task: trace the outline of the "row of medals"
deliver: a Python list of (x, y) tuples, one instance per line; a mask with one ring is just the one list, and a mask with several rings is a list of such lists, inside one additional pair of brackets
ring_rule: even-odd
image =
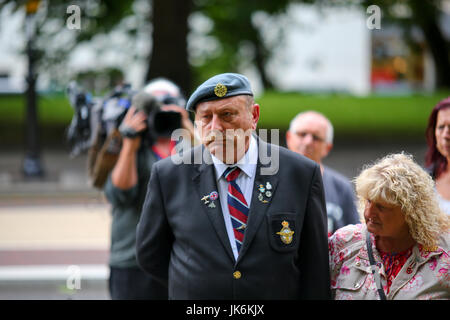
[[(264, 203), (268, 203), (270, 201), (265, 199), (265, 196), (268, 200), (272, 195), (272, 185), (268, 182), (267, 182), (265, 188), (263, 184), (260, 184), (258, 189), (259, 191), (258, 200)], [(214, 191), (210, 194), (205, 196), (201, 199), (205, 204), (209, 203), (208, 207), (213, 208), (215, 208), (214, 200), (216, 200), (218, 196), (217, 192)]]
[(271, 193), (272, 187), (273, 186), (269, 183), (271, 182), (267, 182), (265, 188), (263, 184), (260, 184), (258, 189), (259, 191), (258, 200), (264, 203), (268, 203), (269, 201), (264, 198), (264, 196), (268, 198), (269, 199), (272, 195), (272, 191)]

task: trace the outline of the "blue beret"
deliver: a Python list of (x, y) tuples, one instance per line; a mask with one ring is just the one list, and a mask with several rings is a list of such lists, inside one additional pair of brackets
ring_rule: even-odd
[(212, 77), (199, 86), (190, 97), (186, 105), (186, 109), (189, 111), (195, 111), (196, 105), (201, 102), (215, 100), (240, 95), (249, 95), (253, 96), (253, 94), (249, 80), (243, 75), (235, 73), (224, 73)]

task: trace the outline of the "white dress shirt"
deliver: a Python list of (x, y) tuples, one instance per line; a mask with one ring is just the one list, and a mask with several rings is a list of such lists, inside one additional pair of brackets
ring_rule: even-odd
[(237, 260), (238, 253), (233, 228), (227, 202), (228, 183), (223, 176), (224, 171), (229, 167), (238, 166), (242, 171), (236, 180), (236, 182), (240, 188), (250, 209), (252, 195), (254, 187), (254, 183), (258, 156), (258, 146), (255, 138), (252, 134), (249, 147), (246, 153), (236, 164), (230, 165), (225, 164), (213, 155), (212, 158), (216, 175), (220, 203), (224, 218), (225, 225), (235, 259)]

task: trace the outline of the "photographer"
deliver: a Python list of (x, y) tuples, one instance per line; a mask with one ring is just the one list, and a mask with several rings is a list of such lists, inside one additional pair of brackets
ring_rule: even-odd
[(184, 101), (178, 87), (173, 83), (165, 79), (160, 78), (152, 81), (144, 88), (140, 95), (136, 95), (119, 128), (122, 138), (122, 146), (116, 163), (106, 181), (104, 189), (106, 197), (112, 206), (111, 249), (109, 262), (110, 268), (109, 290), (112, 299), (149, 299), (167, 297), (167, 289), (163, 289), (160, 284), (154, 281), (138, 267), (135, 255), (136, 228), (147, 190), (147, 186), (152, 166), (157, 161), (179, 151), (182, 143), (177, 144), (171, 140), (170, 135), (174, 129), (181, 128), (186, 129), (186, 136), (182, 141), (190, 145), (194, 138), (194, 129), (187, 112), (184, 108)]

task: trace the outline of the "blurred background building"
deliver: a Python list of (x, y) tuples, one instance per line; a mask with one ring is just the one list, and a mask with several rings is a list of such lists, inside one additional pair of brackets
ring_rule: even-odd
[[(321, 0), (318, 4), (288, 3), (282, 12), (273, 14), (256, 10), (252, 15), (252, 23), (260, 33), (263, 45), (271, 51), (265, 64), (266, 72), (274, 88), (284, 91), (330, 92), (345, 92), (363, 96), (375, 92), (399, 92), (423, 90), (430, 92), (436, 88), (436, 66), (423, 32), (417, 25), (407, 28), (401, 25), (402, 20), (410, 19), (413, 14), (408, 2), (400, 1), (389, 9), (396, 18), (392, 21), (385, 19), (383, 10), (380, 30), (370, 30), (367, 26), (367, 21), (371, 14), (366, 12), (364, 5), (333, 5)], [(52, 70), (40, 70), (38, 84), (40, 90), (61, 90), (69, 79), (77, 78), (96, 91), (104, 90), (122, 78), (136, 87), (143, 86), (152, 41), (148, 35), (152, 28), (145, 18), (152, 12), (148, 0), (132, 1), (132, 15), (123, 17), (108, 33), (95, 35), (91, 39), (74, 45), (79, 31), (64, 27), (64, 19), (49, 18), (41, 24), (41, 34), (55, 36), (51, 43), (45, 42), (47, 48), (52, 54), (63, 53), (67, 56), (63, 63), (66, 69), (57, 74)], [(13, 3), (6, 3), (0, 14), (0, 92), (20, 92), (25, 90), (25, 78), (27, 70), (27, 61), (23, 55), (25, 40), (23, 29), (25, 14), (23, 10), (17, 10)], [(194, 67), (224, 52), (219, 39), (210, 35), (214, 21), (207, 14), (207, 10), (196, 10), (189, 17), (188, 51), (190, 61)], [(255, 56), (255, 48), (248, 42), (243, 41), (239, 46), (239, 69), (251, 78), (257, 92), (262, 92), (264, 88), (257, 65), (252, 61)], [(441, 1), (441, 11), (436, 22), (447, 42), (450, 37), (449, 1)], [(97, 11), (102, 1), (93, 1), (91, 5), (81, 2), (81, 19), (88, 19), (89, 11)], [(61, 49), (67, 42), (72, 49), (69, 53)], [(46, 20), (43, 12), (37, 19)]]

